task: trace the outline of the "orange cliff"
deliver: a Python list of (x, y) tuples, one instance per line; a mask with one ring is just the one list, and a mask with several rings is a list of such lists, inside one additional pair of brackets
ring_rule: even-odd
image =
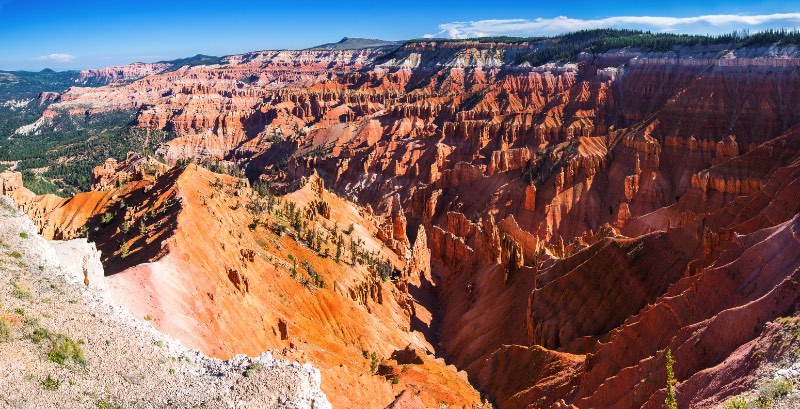
[(102, 85), (133, 80), (154, 74), (162, 72), (172, 67), (171, 63), (133, 63), (122, 66), (112, 66), (99, 69), (92, 69), (80, 71), (79, 75), (75, 80), (76, 83), (83, 85), (94, 85), (98, 84)]
[[(98, 245), (106, 271), (106, 284), (114, 299), (138, 316), (151, 320), (157, 328), (212, 356), (227, 358), (239, 353), (257, 355), (268, 349), (288, 359), (311, 363), (322, 371), (324, 391), (335, 407), (348, 407), (351, 402), (359, 402), (359, 407), (381, 408), (389, 404), (407, 388), (428, 408), (446, 402), (455, 407), (482, 407), (481, 395), (468, 383), (466, 375), (436, 356), (428, 335), (412, 327), (412, 321), (423, 319), (430, 325), (430, 316), (419, 318), (414, 311), (430, 309), (411, 298), (406, 278), (399, 280), (405, 261), (378, 239), (379, 225), (367, 212), (326, 191), (322, 180), (313, 176), (289, 196), (264, 198), (251, 189), (247, 181), (222, 174), (216, 174), (194, 165), (170, 168), (130, 154), (120, 163), (110, 161), (95, 170), (95, 180), (115, 180), (115, 184), (70, 198), (17, 196), (18, 204), (30, 215), (46, 237), (67, 239), (85, 234)], [(411, 360), (396, 357), (399, 351), (413, 351), (419, 358)], [(122, 173), (112, 178), (110, 168)]]
[(276, 348), (321, 366), (324, 388), (336, 407), (358, 402), (367, 406), (480, 405), (481, 393), (498, 407), (655, 407), (664, 400), (666, 348), (675, 354), (680, 405), (707, 408), (759, 386), (758, 373), (785, 353), (759, 344), (778, 341), (775, 319), (796, 314), (797, 228), (798, 125), (800, 94), (784, 91), (800, 88), (796, 55), (788, 48), (724, 51), (716, 45), (666, 53), (623, 51), (581, 56), (577, 63), (534, 66), (517, 60), (539, 43), (407, 43), (394, 51), (267, 51), (228, 57), (220, 65), (191, 67), (155, 74), (120, 86), (72, 89), (50, 108), (55, 113), (138, 108), (138, 126), (174, 131), (177, 137), (158, 148), (164, 159), (237, 163), (251, 179), (287, 194), (265, 214), (247, 181), (211, 173), (197, 166), (143, 169), (133, 157), (97, 168), (92, 191), (70, 199), (28, 198), (20, 202), (48, 236), (70, 238), (86, 227), (103, 252), (115, 294), (141, 316), (150, 315), (164, 331), (218, 356)]

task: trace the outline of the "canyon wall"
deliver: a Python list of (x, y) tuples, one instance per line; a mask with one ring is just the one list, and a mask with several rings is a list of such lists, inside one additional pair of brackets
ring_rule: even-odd
[[(193, 168), (165, 170), (149, 185), (136, 168), (109, 161), (95, 172), (93, 202), (102, 209), (106, 193), (127, 185), (141, 205), (183, 197), (177, 216), (158, 218), (172, 233), (157, 240), (141, 239), (149, 250), (126, 260), (111, 255), (124, 293), (149, 284), (130, 282), (136, 277), (185, 275), (192, 271), (214, 271), (208, 282), (233, 286), (204, 305), (215, 327), (193, 332), (191, 306), (178, 303), (152, 311), (182, 315), (180, 325), (165, 319), (165, 328), (216, 354), (283, 346), (296, 330), (320, 350), (344, 351), (333, 360), (319, 358), (323, 376), (342, 377), (355, 367), (344, 357), (360, 350), (388, 356), (382, 374), (426, 377), (404, 365), (403, 343), (435, 352), (413, 368), (458, 381), (461, 404), (478, 405), (480, 400), (448, 364), (466, 372), (468, 382), (499, 407), (656, 407), (664, 401), (666, 380), (664, 357), (668, 349), (675, 355), (680, 405), (706, 408), (758, 387), (758, 373), (788, 352), (759, 344), (776, 339), (775, 320), (797, 313), (796, 276), (800, 265), (796, 198), (800, 110), (800, 60), (794, 47), (752, 47), (730, 51), (721, 46), (697, 46), (661, 53), (624, 50), (581, 54), (575, 63), (548, 63), (537, 67), (521, 60), (544, 43), (444, 42), (410, 42), (398, 48), (333, 51), (265, 51), (226, 57), (220, 65), (188, 67), (153, 74), (123, 85), (72, 89), (49, 108), (58, 116), (137, 108), (137, 126), (172, 131), (176, 136), (155, 151), (167, 163), (187, 159), (207, 166), (220, 163), (240, 165), (250, 182), (264, 183), (317, 218), (335, 220), (337, 234), (349, 224), (397, 274), (393, 284), (383, 283), (380, 271), (357, 267), (329, 275), (341, 292), (325, 290), (292, 306), (315, 311), (326, 326), (300, 320), (282, 305), (283, 316), (250, 316), (243, 305), (277, 305), (259, 270), (281, 277), (297, 265), (252, 270), (240, 246), (258, 249), (259, 234), (248, 244), (232, 230), (252, 223), (238, 208), (237, 193), (214, 195), (213, 175)], [(78, 228), (84, 219), (65, 218), (70, 205), (49, 199), (28, 199), (25, 209), (55, 235)], [(302, 253), (316, 272), (330, 260), (285, 240), (271, 253), (283, 261)], [(181, 237), (191, 229), (192, 237), (227, 237), (212, 245), (221, 257), (207, 258)], [(341, 307), (341, 294), (360, 307), (347, 323), (331, 318)], [(241, 321), (269, 321), (245, 339)], [(198, 224), (209, 210), (216, 220), (212, 231)], [(422, 396), (429, 401), (444, 393), (433, 387)], [(769, 360), (746, 358), (769, 349)], [(235, 187), (239, 181), (225, 178), (221, 184)], [(397, 391), (383, 384), (384, 398)], [(282, 291), (297, 284), (284, 279)]]

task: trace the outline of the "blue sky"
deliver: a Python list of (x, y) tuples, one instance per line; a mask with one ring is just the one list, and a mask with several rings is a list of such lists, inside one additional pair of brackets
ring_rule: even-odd
[(721, 33), (743, 28), (754, 30), (773, 27), (800, 28), (800, 1), (753, 0), (745, 1), (708, 1), (690, 0), (621, 2), (599, 1), (468, 1), (337, 1), (269, 2), (230, 0), (159, 1), (147, 0), (62, 1), (0, 0), (0, 69), (80, 69), (130, 63), (136, 61), (153, 61), (190, 56), (196, 54), (225, 55), (264, 49), (296, 49), (339, 40), (345, 36), (396, 40), (427, 36), (458, 37), (481, 35), (546, 35), (582, 28), (608, 26), (691, 33)]

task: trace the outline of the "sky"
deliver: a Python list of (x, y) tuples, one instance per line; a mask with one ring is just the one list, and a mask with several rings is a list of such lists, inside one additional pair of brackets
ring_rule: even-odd
[(451, 38), (498, 35), (530, 36), (551, 35), (587, 28), (609, 27), (698, 34), (718, 34), (740, 29), (756, 31), (768, 28), (800, 28), (800, 0), (688, 0), (619, 2), (594, 0), (546, 1), (463, 0), (459, 1), (408, 0), (398, 1), (312, 1), (170, 0), (106, 0), (100, 1), (0, 0), (0, 70), (83, 69), (125, 64), (137, 61), (152, 62), (203, 54), (219, 56), (266, 49), (300, 49), (349, 37), (359, 37), (398, 40), (426, 37), (447, 37)]

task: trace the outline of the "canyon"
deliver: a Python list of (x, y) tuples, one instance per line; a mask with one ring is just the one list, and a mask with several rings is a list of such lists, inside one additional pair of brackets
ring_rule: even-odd
[(418, 40), (369, 48), (328, 47), (298, 51), (261, 51), (223, 57), (216, 64), (175, 66), (143, 64), (82, 72), (81, 83), (108, 83), (98, 87), (72, 86), (46, 106), (42, 119), (135, 110), (134, 127), (143, 132), (169, 132), (172, 137), (153, 151), (112, 158), (93, 169), (92, 190), (69, 197), (32, 194), (15, 171), (0, 172), (0, 187), (51, 241), (87, 237), (100, 250), (109, 293), (114, 300), (187, 346), (222, 359), (271, 351), (279, 359), (312, 363), (321, 372), (321, 388), (334, 407), (661, 408), (668, 394), (667, 352), (674, 357), (675, 396), (680, 407), (719, 407), (734, 398), (756, 399), (760, 387), (800, 359), (796, 333), (800, 291), (800, 51), (793, 45), (680, 44), (665, 52), (631, 48), (580, 52), (572, 62), (529, 63), (529, 57), (558, 39), (507, 41), (479, 39), (460, 41)]

